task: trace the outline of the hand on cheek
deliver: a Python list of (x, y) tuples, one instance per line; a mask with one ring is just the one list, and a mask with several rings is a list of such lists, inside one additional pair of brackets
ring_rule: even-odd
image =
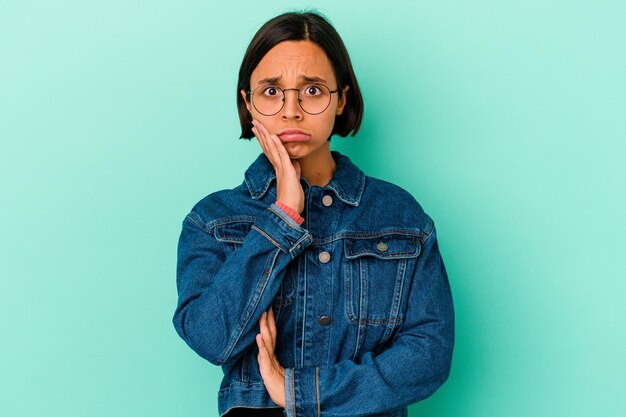
[(257, 120), (252, 121), (253, 126), (252, 130), (260, 144), (265, 154), (275, 170), (277, 185), (277, 200), (290, 207), (298, 213), (302, 212), (304, 208), (304, 192), (300, 182), (301, 168), (300, 163), (296, 160), (291, 160), (283, 144), (278, 136), (269, 132), (264, 125)]

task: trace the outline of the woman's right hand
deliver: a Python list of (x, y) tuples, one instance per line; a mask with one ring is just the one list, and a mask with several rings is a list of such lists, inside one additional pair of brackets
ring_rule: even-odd
[(291, 160), (282, 142), (278, 136), (269, 132), (264, 125), (257, 120), (252, 121), (253, 126), (252, 130), (260, 144), (265, 154), (274, 168), (277, 180), (277, 201), (278, 201), (288, 206), (297, 212), (302, 213), (304, 206), (304, 192), (300, 182), (301, 170), (300, 163), (296, 160)]

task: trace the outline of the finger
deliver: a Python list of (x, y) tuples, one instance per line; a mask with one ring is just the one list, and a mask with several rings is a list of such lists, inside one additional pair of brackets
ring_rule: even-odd
[(266, 314), (268, 314), (264, 311), (261, 315), (259, 319), (259, 322), (260, 334), (263, 334), (265, 328), (267, 327), (266, 322)]
[(268, 148), (267, 139), (264, 131), (262, 131), (259, 127), (259, 122), (253, 119), (252, 124), (253, 124), (252, 131), (254, 132), (255, 136), (259, 142), (264, 152), (268, 158), (272, 158)]
[(262, 123), (256, 121), (256, 125), (259, 130), (263, 135), (267, 146), (272, 156), (274, 166), (277, 171), (283, 169), (283, 162), (280, 155), (279, 150), (273, 137), (276, 137), (280, 143), (280, 139), (276, 135), (272, 135)]
[(298, 177), (299, 179), (301, 176), (301, 166), (299, 161), (297, 160), (291, 160), (293, 166), (295, 170)]
[(268, 324), (268, 315), (265, 311), (262, 316), (261, 321), (260, 328), (261, 332), (260, 332), (263, 338), (264, 344), (268, 351), (270, 358), (274, 353), (274, 341), (270, 332)]
[(273, 166), (274, 164), (273, 160), (274, 158), (268, 147), (267, 140), (265, 137), (264, 133), (261, 132), (257, 127), (253, 127), (252, 130), (264, 153), (268, 158), (272, 164)]
[(267, 312), (264, 311), (261, 316), (259, 320), (259, 322), (260, 334), (264, 336), (264, 341), (266, 338), (265, 336), (269, 334), (269, 330), (267, 322)]
[(257, 137), (266, 154), (269, 158), (272, 156), (268, 147), (268, 139), (266, 134), (266, 130), (261, 128), (263, 125), (259, 122), (257, 120), (253, 119), (252, 124), (253, 122), (253, 131)]
[(277, 360), (274, 355), (269, 352), (267, 347), (261, 334), (256, 335), (257, 346), (259, 347), (259, 353), (257, 357), (259, 365), (259, 369), (264, 382), (270, 381), (276, 375), (280, 375), (284, 376), (284, 370)]
[(270, 343), (272, 355), (271, 357), (274, 364), (274, 368), (277, 369), (282, 368), (278, 361), (277, 357), (275, 355), (275, 351), (277, 339), (277, 329), (273, 309), (271, 307), (267, 317), (267, 321), (269, 333), (271, 337), (271, 343)]
[(273, 363), (270, 361), (265, 348), (263, 340), (260, 334), (256, 337), (259, 348), (259, 354), (257, 358), (259, 363), (259, 370), (265, 387), (273, 401), (280, 405), (285, 403), (284, 396), (284, 370), (278, 363), (278, 367), (273, 366)]
[(264, 380), (266, 377), (266, 373), (271, 367), (271, 360), (266, 348), (263, 338), (261, 334), (257, 334), (256, 339), (257, 345), (259, 349), (259, 353), (257, 358), (259, 365), (259, 369), (261, 373)]
[(284, 145), (278, 136), (275, 134), (270, 133), (268, 129), (264, 125), (257, 121), (257, 125), (262, 131), (268, 144), (273, 146), (276, 150), (278, 155), (282, 158), (281, 163), (286, 163), (285, 157), (286, 155), (288, 159), (288, 155)]
[(258, 356), (259, 360), (259, 364), (264, 366), (266, 371), (270, 369), (273, 362), (271, 357), (273, 356), (269, 350), (264, 338), (262, 334), (258, 333), (256, 337), (257, 345), (259, 349), (259, 353)]
[(293, 166), (290, 159), (289, 155), (284, 145), (280, 139), (277, 135), (270, 135), (269, 140), (270, 143), (273, 144), (279, 157), (281, 162), (281, 166), (288, 168)]
[(253, 122), (253, 123), (256, 127), (264, 136), (264, 137), (269, 138), (270, 134), (270, 133), (263, 123), (255, 119)]
[(277, 330), (275, 321), (275, 317), (274, 313), (273, 308), (270, 307), (268, 314), (267, 320), (269, 332), (273, 341), (274, 346), (276, 341)]

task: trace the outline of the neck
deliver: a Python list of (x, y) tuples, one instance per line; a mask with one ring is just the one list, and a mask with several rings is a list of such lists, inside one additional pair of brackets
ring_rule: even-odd
[(301, 167), (301, 176), (304, 177), (309, 184), (322, 187), (326, 185), (331, 180), (336, 169), (336, 164), (330, 152), (330, 145), (328, 142), (316, 152), (299, 159)]

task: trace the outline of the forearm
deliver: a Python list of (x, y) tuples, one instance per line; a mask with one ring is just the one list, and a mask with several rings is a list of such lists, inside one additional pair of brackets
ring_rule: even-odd
[(262, 312), (268, 309), (280, 286), (288, 264), (311, 243), (312, 239), (309, 233), (272, 204), (259, 218), (244, 240), (242, 246), (225, 257), (223, 250), (213, 236), (207, 233), (198, 222), (189, 217), (184, 221), (179, 244), (179, 260), (177, 274), (179, 301), (173, 320), (176, 330), (189, 346), (201, 356), (213, 363), (220, 364), (241, 352), (254, 341), (257, 323)]
[(430, 396), (447, 378), (450, 371), (454, 340), (454, 311), (451, 293), (445, 268), (439, 252), (434, 231), (423, 245), (419, 261), (408, 289), (408, 305), (404, 321), (394, 338), (380, 354), (365, 352), (357, 362), (347, 359), (332, 365), (315, 367), (291, 368), (285, 370), (286, 408), (288, 416), (352, 417), (356, 408), (363, 414), (380, 413), (406, 406)]
[(431, 339), (426, 347), (426, 339), (412, 338), (401, 342), (377, 356), (371, 352), (364, 354), (358, 364), (348, 359), (330, 366), (285, 369), (286, 405), (287, 415), (291, 417), (295, 416), (352, 417), (356, 408), (364, 414), (380, 413), (408, 405), (428, 397), (446, 380), (449, 374), (452, 354), (452, 342), (441, 339), (434, 344)]

